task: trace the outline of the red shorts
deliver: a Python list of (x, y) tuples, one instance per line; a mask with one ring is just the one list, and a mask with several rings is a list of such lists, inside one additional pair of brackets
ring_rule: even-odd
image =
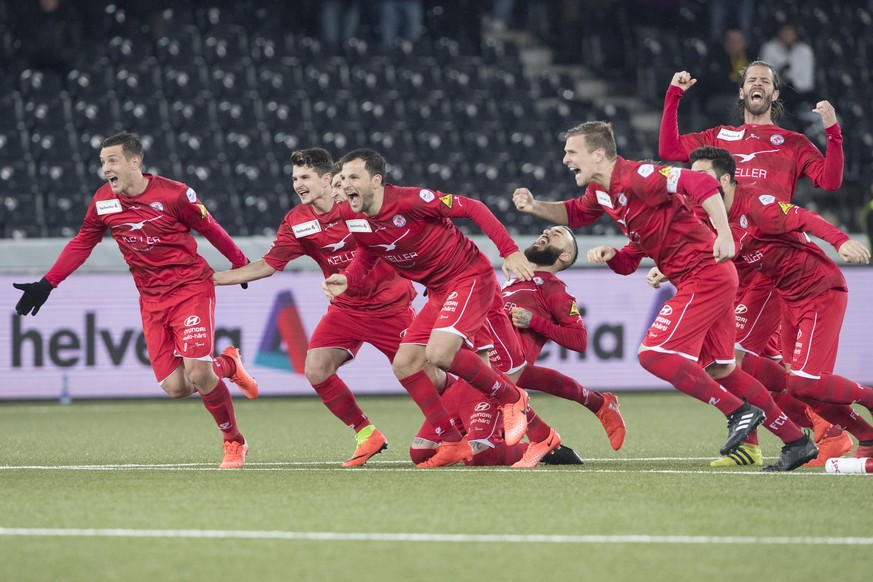
[(488, 313), (485, 326), (491, 338), (492, 345), (488, 352), (489, 360), (493, 367), (507, 375), (512, 374), (522, 369), (527, 363), (521, 340), (507, 313), (503, 308), (503, 298), (499, 292), (495, 297), (495, 304)]
[(158, 301), (151, 301), (140, 297), (140, 306), (144, 335), (153, 371), (159, 383), (169, 377), (182, 362), (182, 358), (212, 361), (214, 350), (214, 329), (215, 287), (211, 280), (200, 283), (192, 283), (176, 289)]
[(782, 338), (783, 342), (783, 354), (789, 357), (791, 372), (803, 377), (817, 379), (823, 374), (832, 373), (836, 359), (840, 332), (846, 309), (848, 293), (842, 290), (831, 289), (810, 299), (793, 303), (785, 302), (783, 308)]
[(393, 361), (403, 335), (415, 317), (415, 310), (411, 307), (394, 313), (371, 315), (364, 311), (340, 307), (330, 306), (312, 333), (309, 343), (309, 350), (321, 348), (334, 348), (346, 350), (353, 359), (365, 342), (371, 344)]
[(402, 342), (421, 345), (426, 345), (433, 330), (439, 330), (460, 335), (471, 349), (490, 342), (488, 335), (482, 336), (477, 342), (477, 334), (484, 330), (483, 325), (489, 312), (493, 307), (495, 297), (499, 297), (498, 285), (493, 270), (485, 274), (477, 273), (457, 278), (447, 287), (448, 291), (436, 292), (428, 289), (428, 300), (407, 330)]
[[(454, 421), (457, 428), (467, 435), (468, 441), (480, 442), (490, 447), (503, 442), (501, 414), (498, 401), (489, 398), (462, 380), (457, 380), (441, 397), (441, 401)], [(440, 442), (440, 437), (426, 420), (417, 433), (415, 438), (420, 438), (434, 442)]]
[(692, 273), (680, 283), (674, 296), (666, 302), (644, 337), (642, 345), (647, 348), (666, 353), (674, 353), (706, 365), (712, 362), (729, 363), (734, 361), (733, 349), (736, 332), (732, 315), (737, 285), (736, 269), (731, 262), (706, 264)]
[(735, 348), (740, 351), (772, 358), (779, 356), (779, 328), (782, 317), (782, 302), (771, 281), (765, 277), (756, 277), (754, 284), (748, 287), (738, 300), (734, 311), (736, 323), (736, 339)]

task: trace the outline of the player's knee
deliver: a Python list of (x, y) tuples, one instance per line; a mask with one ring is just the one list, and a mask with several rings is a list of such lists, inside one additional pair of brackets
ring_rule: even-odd
[(183, 381), (166, 381), (161, 384), (161, 387), (170, 398), (175, 399), (183, 399), (189, 397), (193, 392), (193, 387), (189, 386)]
[(334, 372), (327, 370), (324, 366), (312, 365), (307, 361), (304, 370), (304, 374), (308, 382), (312, 385), (320, 384), (327, 380)]
[(446, 349), (441, 346), (430, 346), (429, 344), (426, 351), (427, 361), (431, 363), (438, 368), (443, 370), (447, 370), (450, 368), (455, 356), (455, 352)]

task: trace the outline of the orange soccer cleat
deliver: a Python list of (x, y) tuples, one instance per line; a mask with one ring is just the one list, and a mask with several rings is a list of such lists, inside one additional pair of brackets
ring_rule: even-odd
[(549, 434), (545, 440), (537, 442), (531, 442), (528, 447), (522, 458), (511, 466), (515, 468), (531, 468), (536, 467), (543, 458), (550, 452), (559, 446), (561, 441), (559, 434), (552, 428)]
[(244, 466), (247, 453), (248, 447), (245, 441), (241, 443), (234, 441), (225, 441), (223, 445), (224, 450), (224, 454), (222, 462), (219, 468), (224, 469), (238, 469)]
[(420, 468), (433, 468), (453, 465), (472, 460), (473, 452), (465, 436), (459, 442), (450, 442), (444, 441), (440, 443), (434, 455), (426, 461), (415, 465)]
[(828, 459), (841, 457), (853, 449), (854, 443), (847, 432), (843, 431), (839, 434), (832, 437), (826, 437), (817, 443), (819, 452), (816, 458), (808, 462), (805, 466), (824, 466)]
[(388, 444), (387, 440), (379, 430), (373, 429), (372, 433), (364, 440), (358, 444), (351, 458), (341, 464), (344, 467), (351, 467), (364, 465), (370, 458), (388, 448)]
[(620, 411), (620, 407), (616, 396), (612, 393), (602, 393), (604, 401), (601, 407), (596, 414), (607, 433), (611, 447), (615, 450), (619, 450), (623, 444), (626, 434), (626, 426)]
[(504, 440), (507, 446), (513, 446), (519, 443), (527, 430), (527, 415), (526, 413), (529, 400), (527, 392), (519, 387), (515, 387), (519, 394), (519, 399), (515, 402), (501, 405), (501, 412), (503, 417), (504, 431)]
[(235, 346), (229, 346), (220, 354), (227, 357), (233, 361), (236, 367), (236, 373), (228, 379), (232, 382), (237, 385), (244, 396), (250, 399), (254, 399), (258, 397), (258, 385), (256, 381), (244, 368), (239, 351)]
[(830, 430), (833, 425), (829, 422), (814, 412), (811, 407), (807, 407), (805, 411), (808, 418), (812, 424), (813, 430), (813, 438), (815, 443), (819, 445), (825, 437), (825, 434)]

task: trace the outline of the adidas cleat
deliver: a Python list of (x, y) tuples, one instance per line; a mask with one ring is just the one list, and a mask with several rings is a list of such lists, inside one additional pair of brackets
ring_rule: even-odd
[(737, 466), (762, 465), (763, 461), (762, 451), (759, 445), (744, 443), (738, 447), (736, 451), (710, 463), (710, 467), (733, 467)]
[(727, 417), (728, 437), (724, 444), (720, 450), (720, 455), (725, 456), (737, 450), (740, 445), (749, 435), (753, 431), (765, 420), (765, 413), (759, 408), (745, 402), (742, 406)]

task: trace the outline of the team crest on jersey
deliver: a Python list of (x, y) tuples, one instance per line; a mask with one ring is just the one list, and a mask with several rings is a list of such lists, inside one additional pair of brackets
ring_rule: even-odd
[(760, 195), (759, 197), (759, 201), (760, 201), (762, 205), (769, 205), (775, 202), (775, 197), (771, 195)]
[(161, 212), (165, 209), (164, 208), (161, 202), (156, 201), (149, 204), (150, 207), (156, 211)]
[(779, 145), (783, 144), (785, 140), (783, 136), (779, 134), (773, 134), (775, 135), (771, 135), (770, 140), (771, 144), (775, 145)]
[(794, 206), (794, 205), (787, 203), (782, 202), (778, 202), (778, 204), (784, 214), (787, 215)]
[(401, 215), (398, 214), (398, 215), (393, 216), (392, 221), (395, 226), (399, 228), (405, 226), (407, 222), (405, 218)]
[(570, 315), (579, 316), (580, 314), (579, 309), (578, 311), (577, 305), (575, 301), (573, 301), (571, 305), (569, 313)]
[(197, 195), (193, 189), (189, 187), (187, 190), (186, 195), (190, 203), (195, 203), (197, 199)]
[(621, 206), (627, 206), (628, 200), (625, 194), (623, 193), (624, 192), (620, 193), (618, 197), (618, 201)]
[(427, 203), (429, 203), (435, 199), (434, 193), (430, 191), (425, 189), (421, 189), (419, 193), (419, 197)]
[(728, 141), (738, 141), (742, 139), (744, 134), (745, 130), (734, 131), (726, 128), (722, 128), (717, 135), (717, 139)]
[(748, 220), (745, 214), (741, 215), (739, 223), (742, 228), (747, 228), (748, 226)]
[(638, 173), (641, 177), (646, 178), (654, 172), (654, 166), (651, 164), (643, 164), (638, 169)]
[(100, 215), (116, 213), (121, 212), (122, 208), (119, 200), (115, 199), (116, 200), (97, 201), (95, 205), (97, 214)]
[(535, 284), (540, 286), (544, 284), (544, 282), (542, 278), (540, 277), (533, 277), (533, 279), (532, 279)]

